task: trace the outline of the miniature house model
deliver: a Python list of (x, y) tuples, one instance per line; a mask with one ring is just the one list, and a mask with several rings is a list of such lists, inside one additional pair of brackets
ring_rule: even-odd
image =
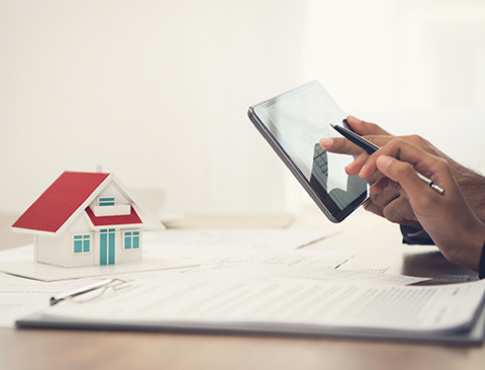
[(36, 262), (65, 267), (74, 267), (115, 264), (142, 260), (142, 229), (164, 229), (163, 225), (141, 205), (134, 202), (128, 191), (113, 174), (104, 173), (64, 172), (27, 210), (12, 226), (12, 230), (34, 234), (34, 251)]

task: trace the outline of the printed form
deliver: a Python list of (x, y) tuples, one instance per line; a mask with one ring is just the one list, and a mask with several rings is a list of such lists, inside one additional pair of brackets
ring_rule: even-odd
[(43, 312), (44, 317), (84, 322), (113, 323), (117, 322), (154, 323), (171, 327), (177, 326), (201, 328), (228, 328), (236, 330), (302, 327), (310, 329), (327, 328), (369, 329), (379, 331), (432, 332), (464, 330), (471, 327), (481, 307), (485, 288), (485, 281), (452, 285), (432, 286), (404, 286), (397, 284), (362, 283), (358, 273), (352, 279), (327, 281), (306, 279), (271, 278), (253, 280), (228, 278), (222, 279), (209, 275), (206, 280), (202, 274), (188, 274), (185, 279), (162, 281), (143, 280), (121, 291), (107, 293), (101, 297), (83, 304), (62, 303)]

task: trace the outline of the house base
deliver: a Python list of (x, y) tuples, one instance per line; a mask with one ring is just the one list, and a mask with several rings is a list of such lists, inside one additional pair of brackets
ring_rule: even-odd
[(142, 261), (133, 263), (123, 263), (118, 265), (94, 266), (71, 268), (66, 268), (50, 265), (43, 263), (36, 263), (31, 260), (11, 261), (0, 262), (0, 271), (6, 273), (22, 277), (45, 281), (54, 281), (103, 276), (110, 276), (120, 274), (127, 274), (141, 272), (197, 267), (199, 265), (182, 261), (154, 259), (152, 258), (146, 258)]

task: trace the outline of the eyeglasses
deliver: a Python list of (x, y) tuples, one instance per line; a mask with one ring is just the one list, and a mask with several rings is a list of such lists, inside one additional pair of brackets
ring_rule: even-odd
[(131, 281), (125, 280), (118, 278), (114, 278), (112, 279), (108, 279), (97, 282), (84, 287), (79, 288), (51, 297), (50, 301), (50, 305), (52, 306), (62, 301), (70, 301), (76, 303), (84, 303), (100, 297), (108, 290), (111, 289), (115, 291), (123, 289), (131, 285)]

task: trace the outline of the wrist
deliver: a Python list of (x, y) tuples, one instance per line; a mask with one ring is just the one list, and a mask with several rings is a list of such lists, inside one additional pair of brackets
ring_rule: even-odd
[(481, 274), (485, 274), (483, 270), (483, 259), (485, 259), (484, 253), (485, 237), (485, 224), (481, 223), (473, 230), (467, 230), (463, 236), (462, 241), (453, 258), (453, 262), (457, 264), (471, 269)]
[(451, 167), (454, 176), (468, 204), (479, 219), (483, 222), (485, 222), (485, 198), (482, 190), (485, 189), (485, 177), (478, 173), (462, 166), (455, 162)]

